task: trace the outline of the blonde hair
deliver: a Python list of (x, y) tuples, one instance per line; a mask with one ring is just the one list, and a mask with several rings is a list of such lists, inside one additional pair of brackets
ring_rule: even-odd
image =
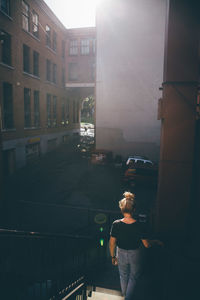
[(119, 201), (119, 206), (121, 210), (122, 214), (127, 213), (131, 214), (131, 216), (134, 212), (135, 208), (135, 195), (133, 193), (129, 192), (124, 192), (123, 196), (125, 197), (123, 199)]

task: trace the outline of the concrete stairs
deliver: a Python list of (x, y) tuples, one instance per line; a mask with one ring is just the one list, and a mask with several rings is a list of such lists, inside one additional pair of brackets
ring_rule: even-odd
[(99, 287), (96, 287), (95, 291), (92, 292), (92, 297), (87, 299), (96, 300), (122, 300), (125, 298), (123, 297), (122, 297), (120, 292), (116, 290), (107, 289)]

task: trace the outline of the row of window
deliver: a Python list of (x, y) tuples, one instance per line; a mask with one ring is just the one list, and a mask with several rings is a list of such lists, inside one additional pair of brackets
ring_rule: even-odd
[[(85, 38), (80, 40), (80, 51), (81, 55), (89, 55), (91, 50), (93, 54), (94, 54), (96, 50), (96, 41), (95, 39), (89, 39)], [(69, 49), (69, 54), (72, 55), (78, 55), (79, 53), (79, 47), (78, 40), (76, 39), (72, 39), (74, 40), (70, 40)], [(90, 40), (92, 41), (92, 47), (90, 47)]]
[[(26, 3), (27, 2), (22, 0), (22, 28), (26, 31), (30, 33), (34, 36), (39, 39), (39, 30), (40, 26), (42, 28), (41, 24), (39, 22), (39, 16), (33, 9), (31, 12), (30, 6)], [(51, 29), (50, 25), (46, 25), (45, 29), (46, 39), (46, 45), (54, 51), (56, 52), (57, 50), (57, 33)], [(10, 0), (0, 0), (0, 10), (6, 14), (6, 15), (10, 16), (11, 14), (10, 4), (11, 4)], [(65, 55), (65, 42), (63, 39), (62, 44), (62, 56), (64, 59)]]
[[(39, 38), (39, 16), (33, 9), (31, 12), (29, 5), (23, 0), (22, 1), (22, 27), (25, 31), (29, 32), (35, 36), (37, 38)], [(57, 50), (57, 33), (47, 24), (45, 27), (46, 41), (46, 45), (54, 51), (56, 52)], [(80, 42), (80, 51), (81, 55), (86, 55), (90, 54), (90, 50), (94, 54), (96, 50), (96, 40), (94, 39), (83, 38)], [(79, 53), (79, 44), (77, 39), (73, 39), (71, 40), (70, 41), (69, 50), (69, 54), (72, 55), (78, 55)], [(8, 15), (10, 15), (10, 1), (6, 0), (0, 0), (0, 9)], [(65, 41), (62, 41), (62, 56), (64, 59), (65, 55)], [(90, 48), (90, 39), (92, 44)]]
[[(29, 5), (24, 1), (22, 1), (22, 27), (25, 31), (30, 32), (37, 38), (39, 38), (39, 25), (42, 27), (39, 22), (39, 16), (33, 9), (31, 13), (31, 11)], [(46, 40), (46, 45), (54, 51), (56, 52), (57, 50), (57, 33), (51, 29), (52, 28), (48, 25), (47, 24), (45, 28)], [(65, 55), (65, 41), (62, 41), (62, 56), (64, 59)]]
[[(39, 68), (40, 64), (40, 56), (38, 52), (33, 50), (32, 54), (31, 55), (31, 50), (29, 46), (23, 44), (23, 71), (38, 77), (40, 76)], [(7, 33), (3, 31), (0, 31), (1, 45), (0, 49), (1, 55), (1, 61), (6, 64), (11, 66), (11, 36)], [(46, 61), (46, 80), (55, 84), (57, 83), (57, 65), (49, 60), (48, 58)], [(76, 63), (69, 63), (69, 80), (77, 80), (78, 76), (78, 64)], [(65, 70), (66, 69), (62, 68), (61, 81), (63, 88), (65, 85)], [(91, 77), (94, 81), (95, 75), (95, 65), (96, 64), (92, 63), (91, 68)], [(32, 71), (31, 68), (31, 56), (32, 58)]]
[[(40, 92), (37, 90), (33, 90), (31, 94), (31, 88), (24, 88), (24, 127), (27, 128), (33, 128), (31, 127), (38, 128), (40, 125)], [(3, 90), (2, 113), (2, 128), (6, 130), (7, 129), (14, 129), (14, 125), (13, 94), (13, 89), (12, 84), (7, 82), (3, 82)], [(46, 94), (46, 121), (47, 127), (58, 127), (57, 118), (57, 107), (58, 105), (57, 100), (57, 96), (49, 94)], [(64, 126), (68, 125), (70, 120), (70, 109), (69, 100), (63, 98), (61, 104), (61, 125)], [(79, 123), (79, 101), (73, 101), (73, 123)]]
[[(23, 71), (27, 73), (32, 74), (35, 76), (39, 77), (39, 54), (37, 51), (33, 51), (32, 55), (33, 59), (32, 71), (31, 68), (31, 52), (30, 47), (26, 46), (28, 45), (23, 44)], [(1, 46), (0, 48), (1, 58), (1, 62), (10, 66), (11, 66), (12, 62), (11, 61), (11, 36), (7, 33), (6, 32), (1, 30), (0, 33)], [(46, 63), (46, 80), (52, 82), (56, 84), (57, 82), (57, 65), (53, 63), (49, 60), (47, 58)], [(62, 72), (62, 79), (61, 77), (62, 86), (65, 86), (65, 70), (63, 67)]]

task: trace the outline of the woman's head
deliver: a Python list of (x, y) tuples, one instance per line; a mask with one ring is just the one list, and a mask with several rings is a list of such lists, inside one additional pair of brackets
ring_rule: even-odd
[(124, 198), (123, 199), (119, 201), (119, 206), (123, 215), (125, 213), (132, 215), (134, 213), (135, 207), (135, 195), (130, 192), (126, 192), (123, 194)]

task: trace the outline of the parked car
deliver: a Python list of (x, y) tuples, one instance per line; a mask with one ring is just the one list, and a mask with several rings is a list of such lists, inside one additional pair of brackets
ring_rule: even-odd
[(158, 172), (157, 166), (150, 160), (141, 156), (131, 156), (127, 159), (123, 178), (126, 184), (134, 186), (137, 185), (141, 185), (156, 186), (157, 182)]
[(112, 162), (113, 158), (113, 154), (112, 151), (101, 149), (97, 149), (93, 151), (92, 150), (91, 157), (91, 162), (94, 164), (99, 164), (104, 165)]
[(139, 156), (135, 155), (136, 156), (129, 156), (126, 162), (126, 165), (128, 165), (132, 163), (142, 166), (142, 165), (145, 166), (153, 166), (153, 162), (147, 158), (143, 156)]

